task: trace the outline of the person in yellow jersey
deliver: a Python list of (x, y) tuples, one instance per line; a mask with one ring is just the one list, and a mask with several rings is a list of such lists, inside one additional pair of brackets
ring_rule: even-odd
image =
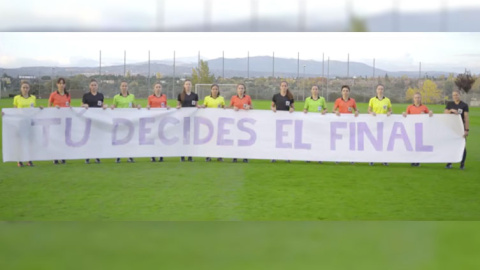
[(15, 96), (13, 102), (14, 109), (15, 108), (32, 108), (36, 107), (36, 97), (33, 95), (29, 94), (30, 86), (29, 82), (23, 81), (21, 84), (20, 92), (22, 92), (20, 94)]
[[(219, 86), (216, 84), (212, 84), (211, 89), (211, 93), (210, 95), (205, 97), (204, 100), (204, 104), (200, 107), (203, 108), (225, 108), (225, 102), (224, 97), (220, 96)], [(210, 162), (211, 158), (210, 157), (206, 157), (206, 162)], [(217, 158), (217, 162), (218, 161), (222, 162), (224, 158)]]
[[(128, 92), (128, 82), (123, 80), (122, 80), (120, 86), (120, 93), (114, 96), (113, 100), (113, 104), (111, 105), (111, 109), (118, 108), (132, 108), (137, 107), (139, 110), (141, 107), (141, 105), (135, 105), (135, 96), (132, 94)], [(132, 163), (134, 162), (134, 159), (131, 157), (127, 159), (127, 162)], [(116, 158), (116, 163), (120, 163), (120, 158)]]
[[(319, 95), (319, 89), (317, 85), (313, 85), (311, 89), (311, 96), (306, 98), (304, 104), (304, 113), (312, 112), (315, 113), (320, 113), (323, 115), (327, 113), (327, 108), (325, 100), (325, 98)], [(311, 161), (305, 161), (308, 163)], [(320, 160), (319, 163), (323, 163)]]
[[(385, 114), (388, 116), (390, 116), (392, 112), (392, 107), (390, 99), (384, 96), (384, 85), (380, 84), (378, 84), (376, 88), (376, 92), (377, 94), (376, 96), (371, 98), (369, 102), (368, 109), (368, 113), (373, 116), (375, 116), (378, 114)], [(369, 164), (372, 166), (375, 164), (371, 161)], [(384, 162), (383, 165), (388, 166), (388, 163)]]
[(304, 113), (313, 112), (319, 112), (323, 114), (327, 113), (327, 109), (325, 99), (324, 97), (319, 96), (319, 89), (317, 85), (313, 85), (311, 89), (311, 97), (307, 97), (305, 100), (304, 107)]
[[(32, 108), (36, 107), (36, 97), (33, 95), (29, 94), (30, 86), (29, 82), (23, 81), (22, 80), (20, 90), (20, 94), (15, 96), (13, 102), (14, 109), (15, 108)], [(18, 167), (24, 167), (24, 166), (23, 162), (19, 161), (17, 164)], [(34, 166), (32, 161), (28, 161), (27, 164), (29, 166)], [(43, 109), (43, 106), (39, 108)]]
[(211, 89), (211, 93), (210, 95), (205, 97), (204, 100), (204, 104), (200, 107), (205, 108), (225, 108), (225, 101), (223, 96), (220, 96), (219, 87), (217, 84), (212, 84)]

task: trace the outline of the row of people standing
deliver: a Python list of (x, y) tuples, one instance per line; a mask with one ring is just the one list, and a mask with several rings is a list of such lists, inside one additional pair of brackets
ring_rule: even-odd
[[(225, 100), (220, 94), (219, 86), (215, 83), (211, 87), (211, 94), (205, 97), (203, 106), (198, 104), (199, 99), (197, 94), (192, 91), (192, 81), (185, 80), (182, 92), (178, 95), (176, 108), (188, 107), (207, 108), (226, 108)], [(288, 87), (288, 83), (284, 80), (280, 85), (280, 91), (272, 97), (271, 111), (295, 111), (294, 98)], [(392, 107), (390, 99), (384, 96), (384, 86), (380, 84), (376, 86), (376, 96), (370, 99), (368, 106), (368, 113), (373, 116), (380, 114), (392, 115)], [(460, 100), (460, 91), (454, 90), (452, 95), (453, 101), (447, 103), (444, 113), (461, 115), (465, 130), (464, 137), (468, 137), (469, 129), (468, 105)], [(334, 102), (333, 112), (337, 115), (354, 113), (357, 117), (359, 113), (354, 99), (350, 97), (350, 88), (347, 84), (341, 87), (342, 96)], [(104, 95), (98, 91), (98, 82), (93, 78), (89, 85), (89, 91), (82, 96), (82, 107), (87, 108), (91, 107), (104, 109), (108, 107), (104, 102)], [(51, 93), (48, 102), (48, 107), (71, 107), (71, 96), (65, 88), (66, 83), (64, 78), (58, 78), (57, 83), (57, 91)], [(111, 108), (141, 108), (140, 104), (135, 104), (135, 96), (128, 92), (128, 84), (125, 80), (120, 83), (120, 93), (114, 96)], [(304, 113), (315, 112), (326, 114), (327, 110), (325, 99), (319, 95), (319, 89), (314, 85), (311, 89), (311, 96), (306, 98), (304, 105)], [(238, 110), (246, 110), (253, 109), (251, 98), (246, 93), (246, 86), (242, 84), (237, 84), (237, 94), (231, 97), (229, 107)], [(29, 82), (21, 82), (21, 94), (14, 97), (13, 105), (17, 108), (36, 107), (36, 97), (29, 94), (30, 86)], [(148, 98), (147, 109), (154, 108), (170, 108), (167, 103), (167, 97), (162, 91), (162, 83), (156, 82), (153, 88), (153, 93)], [(422, 104), (420, 93), (415, 93), (413, 102), (402, 115), (428, 113), (432, 117), (432, 111)], [(466, 148), (459, 168), (464, 169), (466, 156)], [(65, 160), (55, 160), (53, 164), (65, 164)], [(133, 158), (128, 158), (127, 162), (134, 162)], [(449, 163), (445, 167), (451, 168), (453, 164)], [(193, 157), (188, 157), (187, 161), (193, 161)], [(23, 167), (23, 163), (19, 161), (18, 166)], [(412, 163), (412, 166), (419, 166), (419, 163)], [(34, 166), (30, 160), (27, 165)], [(100, 163), (100, 159), (96, 158), (95, 162)], [(163, 161), (163, 157), (159, 157), (158, 161)], [(185, 161), (185, 157), (181, 157), (181, 162)], [(120, 162), (120, 158), (116, 158), (116, 163)], [(150, 161), (155, 162), (155, 156)], [(211, 161), (211, 158), (206, 158), (206, 161)], [(243, 162), (248, 162), (248, 159), (243, 159)], [(89, 163), (89, 158), (84, 162)], [(237, 163), (237, 158), (232, 160)], [(223, 161), (222, 157), (217, 160)]]

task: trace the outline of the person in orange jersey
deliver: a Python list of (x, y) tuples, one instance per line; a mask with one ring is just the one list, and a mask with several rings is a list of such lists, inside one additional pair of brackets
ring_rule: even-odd
[[(59, 78), (57, 81), (57, 91), (51, 93), (51, 94), (48, 101), (48, 107), (55, 107), (59, 109), (59, 108), (64, 107), (71, 107), (71, 99), (70, 95), (66, 89), (66, 82), (64, 78)], [(54, 164), (56, 165), (60, 164), (59, 160), (54, 160)], [(61, 160), (61, 164), (65, 164), (66, 162), (65, 160)]]
[[(422, 104), (422, 99), (421, 94), (418, 92), (414, 94), (413, 99), (414, 103), (413, 104), (408, 106), (405, 112), (401, 113), (405, 118), (409, 114), (429, 114), (430, 117), (433, 116), (433, 112), (426, 107), (426, 106)], [(411, 163), (411, 166), (418, 167), (420, 166), (420, 163)]]
[[(166, 95), (162, 93), (162, 86), (160, 82), (156, 82), (154, 85), (153, 90), (153, 94), (148, 97), (148, 100), (147, 109), (150, 110), (150, 108), (163, 108), (170, 109), (170, 106), (168, 106), (167, 101), (167, 97)], [(156, 162), (156, 158), (155, 157), (151, 157), (151, 162)], [(158, 160), (159, 162), (163, 162), (163, 157), (159, 157)]]

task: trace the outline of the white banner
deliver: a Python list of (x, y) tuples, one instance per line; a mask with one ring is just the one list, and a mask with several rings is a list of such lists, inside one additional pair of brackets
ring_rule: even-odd
[(426, 115), (410, 115), (405, 118), (400, 115), (358, 115), (342, 115), (311, 113), (279, 111), (275, 113), (267, 110), (236, 111), (227, 109), (198, 109), (194, 108), (170, 109), (120, 109), (46, 108), (42, 110), (35, 108), (22, 109), (3, 109), (3, 161), (15, 161), (95, 158), (181, 156), (320, 161), (389, 162), (460, 162), (464, 149), (463, 126), (460, 116), (440, 114), (430, 117)]

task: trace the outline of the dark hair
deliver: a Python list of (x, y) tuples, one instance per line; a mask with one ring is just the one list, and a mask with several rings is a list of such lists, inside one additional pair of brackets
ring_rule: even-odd
[(284, 83), (286, 83), (287, 87), (287, 91), (286, 94), (288, 99), (293, 100), (293, 94), (289, 91), (288, 86), (288, 82), (284, 81), (282, 81), (281, 84)]
[(91, 78), (90, 83), (94, 82), (98, 83), (96, 79), (92, 79)]
[[(186, 94), (185, 86), (184, 87), (183, 85), (183, 89), (180, 95), (180, 99), (183, 104)], [(189, 80), (186, 80), (185, 79), (184, 86), (187, 81), (188, 82), (192, 82)]]
[(350, 87), (347, 85), (342, 85), (341, 90), (343, 90), (343, 88), (347, 88), (350, 92)]
[[(61, 77), (57, 79), (57, 84), (61, 82), (63, 82), (64, 85), (65, 83), (65, 87), (64, 92), (68, 98), (69, 95), (69, 92), (66, 90), (66, 82), (64, 78), (62, 77)], [(57, 92), (58, 94), (58, 89)]]
[(384, 88), (386, 87), (382, 84), (377, 84), (376, 88), (374, 89), (376, 89), (380, 86), (382, 86)]
[(243, 83), (238, 83), (236, 88), (238, 89), (238, 86), (242, 85), (244, 88), (244, 96), (246, 93), (246, 85)]
[[(126, 83), (128, 88), (128, 81), (124, 79), (123, 78), (120, 82), (120, 88), (122, 83)], [(129, 94), (128, 89), (127, 91), (127, 97)], [(120, 94), (121, 96), (121, 91)]]
[[(32, 87), (30, 83), (29, 82), (25, 80), (21, 80), (20, 85), (20, 89), (23, 84), (27, 84), (29, 87), (30, 89)], [(33, 95), (29, 93), (29, 96), (31, 96)], [(21, 92), (20, 93), (21, 95)]]
[[(215, 85), (218, 89), (218, 92), (217, 97), (221, 96), (220, 95), (220, 91), (219, 86), (218, 84), (212, 84), (211, 87), (212, 90), (214, 86), (215, 88)], [(209, 96), (213, 97), (212, 94)]]

